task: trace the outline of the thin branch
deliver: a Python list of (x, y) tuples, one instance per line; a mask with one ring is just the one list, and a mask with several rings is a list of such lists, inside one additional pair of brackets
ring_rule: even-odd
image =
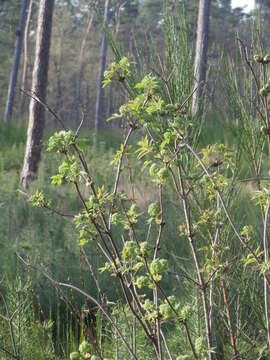
[(169, 358), (169, 360), (173, 360), (168, 344), (165, 336), (162, 330), (160, 330), (161, 335), (164, 345), (165, 348)]
[(84, 122), (85, 118), (85, 114), (86, 113), (82, 112), (82, 119), (75, 133), (75, 139), (78, 137), (79, 133), (80, 130)]
[[(270, 328), (269, 317), (268, 298), (268, 293), (269, 289), (267, 281), (266, 275), (264, 272), (264, 297), (265, 315), (266, 327), (267, 331), (267, 335), (268, 347), (270, 347)], [(264, 260), (266, 265), (268, 264), (269, 260), (268, 246), (267, 229), (268, 220), (270, 205), (268, 204), (266, 208), (264, 222), (264, 233), (263, 237), (264, 253)]]
[(221, 279), (221, 285), (226, 312), (228, 327), (230, 338), (232, 348), (234, 357), (232, 358), (235, 360), (239, 359), (238, 354), (235, 338), (233, 332), (231, 317), (229, 306), (228, 302), (227, 295), (225, 287), (225, 283), (224, 279)]
[[(197, 160), (207, 176), (214, 186), (219, 198), (224, 211), (228, 221), (236, 236), (242, 245), (247, 249), (248, 249), (255, 259), (258, 264), (262, 264), (261, 263), (258, 257), (253, 250), (240, 234), (236, 227), (232, 218), (231, 217), (220, 191), (212, 179), (211, 175), (207, 169), (205, 165), (199, 156), (188, 143), (184, 138), (182, 141), (189, 150)], [(269, 280), (267, 277), (267, 282), (269, 285)]]
[(67, 131), (67, 129), (65, 126), (63, 121), (51, 107), (40, 99), (36, 93), (35, 93), (31, 90), (26, 90), (21, 88), (20, 91), (21, 91), (26, 95), (34, 100), (40, 104), (59, 122), (65, 131)]
[(133, 357), (133, 358), (137, 360), (137, 358), (135, 354), (134, 354), (127, 341), (119, 329), (117, 325), (110, 316), (104, 307), (94, 298), (93, 297), (82, 290), (70, 284), (68, 284), (60, 282), (56, 282), (59, 286), (69, 288), (76, 291), (90, 300), (99, 308), (108, 320), (111, 325), (113, 326), (123, 342), (129, 352)]
[(19, 360), (19, 357), (17, 355), (13, 354), (6, 349), (0, 346), (0, 351), (1, 351), (6, 354), (17, 360)]
[(0, 295), (4, 304), (5, 310), (6, 308), (7, 319), (9, 326), (11, 340), (14, 356), (19, 359), (19, 356), (16, 345), (14, 332), (12, 320), (13, 317), (17, 311), (17, 310), (15, 311), (11, 317), (10, 318), (8, 306), (4, 296), (0, 290)]
[(253, 68), (249, 59), (248, 58), (247, 47), (246, 47), (241, 39), (237, 37), (236, 39), (240, 44), (243, 51), (244, 56), (246, 63), (251, 71), (252, 74), (255, 82), (256, 84), (257, 90), (259, 93), (260, 88), (255, 72)]
[(60, 287), (70, 288), (68, 289), (74, 290), (90, 300), (99, 308), (108, 320), (110, 323), (115, 329), (126, 347), (129, 352), (133, 357), (136, 360), (138, 360), (136, 356), (132, 351), (127, 341), (121, 332), (118, 327), (107, 312), (103, 305), (102, 305), (94, 298), (93, 297), (82, 290), (70, 284), (59, 282), (56, 280), (51, 276), (43, 269), (38, 268), (24, 260), (21, 256), (17, 253), (18, 258), (28, 267), (34, 268), (35, 269), (41, 272), (53, 285), (53, 286), (57, 288)]
[[(134, 129), (135, 128), (131, 127), (130, 128), (123, 144), (123, 148), (122, 149), (120, 158), (118, 164), (116, 175), (113, 192), (113, 196), (115, 196), (117, 193), (118, 186), (119, 184), (121, 169), (124, 156), (127, 145), (130, 137)], [(112, 216), (112, 212), (114, 204), (114, 198), (113, 200), (111, 210), (109, 218), (109, 223), (108, 227), (110, 231), (111, 226)]]

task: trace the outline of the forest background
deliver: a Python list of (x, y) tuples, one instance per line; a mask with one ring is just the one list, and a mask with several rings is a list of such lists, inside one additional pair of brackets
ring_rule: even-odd
[[(20, 186), (20, 177), (25, 150), (30, 96), (19, 89), (31, 89), (39, 1), (31, 0), (31, 14), (25, 36), (12, 114), (8, 121), (3, 121), (18, 26), (20, 20), (21, 0), (0, 0), (0, 7), (0, 112), (3, 120), (0, 127), (0, 227), (1, 231), (0, 256), (2, 310), (0, 343), (3, 359), (11, 357), (28, 359), (67, 358), (78, 349), (79, 344), (87, 337), (85, 326), (100, 332), (99, 343), (104, 353), (100, 354), (92, 343), (91, 352), (99, 356), (120, 359), (132, 358), (119, 343), (112, 326), (105, 321), (94, 306), (95, 319), (82, 317), (81, 311), (86, 301), (73, 291), (62, 294), (55, 283), (45, 280), (44, 274), (52, 274), (57, 281), (84, 288), (91, 294), (100, 297), (99, 290), (93, 287), (93, 278), (82, 274), (90, 270), (82, 261), (82, 247), (78, 245), (78, 234), (73, 224), (55, 213), (32, 207)], [(115, 155), (126, 136), (124, 122), (107, 121), (129, 97), (116, 83), (103, 89), (101, 115), (101, 123), (96, 123), (96, 107), (102, 44), (104, 33), (103, 21), (105, 6), (102, 0), (95, 6), (87, 0), (69, 1), (55, 0), (46, 104), (64, 121), (65, 127), (75, 131), (81, 123), (79, 145), (83, 148), (89, 168), (94, 175), (95, 183), (112, 190), (117, 166)], [(256, 240), (251, 254), (260, 257), (258, 248), (267, 222), (261, 222), (261, 215), (248, 200), (260, 189), (254, 178), (268, 178), (269, 171), (266, 144), (261, 145), (260, 159), (267, 159), (256, 173), (246, 156), (242, 157), (241, 137), (250, 134), (242, 123), (244, 110), (238, 110), (240, 94), (242, 108), (249, 96), (253, 99), (256, 95), (254, 80), (246, 72), (247, 63), (242, 49), (246, 47), (250, 57), (258, 50), (268, 52), (270, 1), (257, 2), (254, 11), (248, 14), (240, 8), (232, 8), (230, 0), (211, 0), (207, 79), (203, 95), (204, 106), (199, 115), (197, 149), (205, 149), (214, 143), (222, 144), (241, 155), (238, 179), (253, 179), (241, 183), (237, 221), (248, 239), (251, 230), (243, 224), (252, 224)], [(193, 266), (188, 266), (190, 254), (185, 243), (174, 240), (181, 224), (175, 209), (173, 190), (167, 189), (165, 203), (173, 204), (167, 214), (166, 245), (161, 249), (171, 261), (165, 284), (166, 291), (171, 291), (184, 307), (185, 302), (190, 302), (194, 311), (190, 320), (195, 347), (174, 336), (174, 324), (169, 324), (166, 329), (173, 354), (172, 358), (266, 359), (269, 354), (270, 339), (264, 340), (263, 332), (269, 336), (265, 298), (260, 296), (260, 286), (265, 278), (266, 270), (258, 266), (258, 278), (246, 268), (251, 257), (243, 251), (244, 260), (241, 272), (241, 285), (244, 307), (243, 313), (237, 312), (242, 294), (229, 278), (214, 278), (215, 266), (211, 263), (211, 270), (206, 269), (209, 264), (205, 261), (202, 272), (210, 271), (210, 278), (224, 285), (215, 299), (216, 307), (221, 301), (223, 308), (216, 320), (225, 323), (217, 327), (212, 356), (203, 321), (203, 306), (199, 299), (200, 285), (192, 289)], [(106, 68), (117, 58), (115, 47), (136, 66), (135, 83), (149, 73), (158, 78), (162, 72), (162, 64), (168, 54), (168, 39), (173, 39), (167, 24), (173, 24), (174, 33), (184, 34), (181, 43), (183, 48), (175, 52), (186, 75), (182, 99), (188, 97), (194, 83), (193, 70), (199, 1), (164, 1), (158, 0), (128, 1), (112, 0), (109, 4), (108, 26), (106, 32), (109, 39)], [(33, 194), (40, 188), (49, 196), (60, 213), (75, 213), (81, 211), (81, 203), (77, 195), (68, 185), (51, 187), (51, 177), (60, 163), (56, 155), (45, 152), (50, 136), (62, 128), (55, 117), (48, 113), (46, 117), (46, 129), (43, 139), (43, 151), (37, 180), (31, 184), (28, 194)], [(132, 193), (140, 210), (149, 212), (149, 204), (158, 202), (157, 191), (145, 176), (131, 151), (130, 158), (134, 183), (130, 190), (127, 177), (121, 181), (119, 187), (122, 192)], [(98, 271), (104, 264), (97, 250), (87, 243), (88, 258), (100, 284), (110, 302), (121, 303), (120, 291), (111, 280), (111, 275), (105, 276)], [(158, 350), (154, 353), (139, 330), (137, 358), (163, 358)], [(131, 314), (118, 310), (117, 317), (124, 333), (132, 337), (125, 327)], [(252, 121), (252, 132), (260, 145), (261, 132), (267, 133), (268, 129)], [(255, 118), (259, 112), (253, 102), (249, 113)], [(243, 250), (234, 245), (230, 260)], [(237, 94), (232, 95), (234, 82), (238, 83)], [(109, 352), (112, 342), (116, 348), (114, 356)], [(226, 298), (225, 287), (233, 289)], [(234, 281), (239, 269), (232, 269)], [(230, 311), (236, 325), (230, 324)], [(203, 253), (211, 250), (202, 247), (199, 251)], [(144, 353), (144, 346), (149, 346), (148, 355)], [(14, 322), (6, 313), (14, 314)], [(9, 335), (14, 326), (15, 335)], [(178, 332), (185, 338), (183, 329)], [(254, 332), (248, 327), (254, 324)], [(69, 300), (74, 308), (71, 312)], [(42, 271), (35, 271), (37, 265)], [(134, 338), (131, 342), (134, 350)], [(140, 139), (135, 137), (134, 143)]]

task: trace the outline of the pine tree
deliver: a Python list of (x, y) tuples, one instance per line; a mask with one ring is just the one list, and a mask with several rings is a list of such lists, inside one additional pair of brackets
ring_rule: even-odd
[(29, 182), (37, 178), (38, 167), (41, 155), (42, 139), (45, 123), (45, 110), (42, 104), (34, 98), (36, 97), (40, 101), (45, 102), (46, 98), (48, 78), (50, 43), (54, 3), (54, 0), (40, 0), (38, 22), (35, 59), (32, 81), (32, 90), (33, 98), (31, 98), (29, 110), (29, 119), (26, 148), (23, 167), (21, 175), (21, 183), (24, 188), (29, 188)]

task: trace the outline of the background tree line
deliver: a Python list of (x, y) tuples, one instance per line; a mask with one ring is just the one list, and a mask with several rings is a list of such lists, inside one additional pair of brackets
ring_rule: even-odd
[[(105, 10), (103, 2), (92, 4), (88, 2), (56, 1), (55, 6), (53, 23), (48, 96), (48, 100), (52, 107), (72, 126), (78, 124), (82, 110), (85, 114), (85, 127), (94, 128), (98, 78), (103, 31), (101, 19)], [(163, 17), (162, 13), (163, 1), (113, 1), (108, 4), (109, 27), (122, 50), (135, 60), (139, 55), (138, 51), (142, 52), (143, 56), (147, 57), (150, 50), (145, 45), (151, 35), (153, 46), (159, 49), (161, 55), (163, 51), (162, 37)], [(209, 52), (210, 66), (214, 73), (219, 70), (218, 51), (233, 55), (235, 50), (234, 35), (237, 31), (246, 35), (250, 17), (243, 12), (240, 8), (232, 9), (230, 1), (211, 1), (211, 22), (209, 38)], [(22, 119), (27, 117), (28, 108), (24, 103), (30, 101), (19, 91), (20, 87), (28, 89), (31, 87), (31, 77), (34, 58), (38, 3), (32, 0), (31, 12), (25, 38), (23, 51), (27, 51), (22, 57), (16, 89), (15, 106), (13, 116)], [(2, 60), (1, 79), (3, 88), (7, 88), (13, 59), (14, 46), (18, 33), (18, 27), (20, 19), (20, 3), (13, 1), (2, 1), (1, 8), (1, 32), (2, 36), (1, 47)], [(190, 47), (195, 46), (198, 1), (188, 1), (185, 6)], [(111, 91), (111, 95), (105, 92), (102, 110), (103, 118), (108, 116), (116, 110), (122, 99)], [(7, 94), (1, 92), (1, 109), (5, 108)], [(267, 16), (268, 7), (265, 1), (261, 12), (262, 18)], [(107, 59), (107, 64), (113, 59), (109, 51)], [(210, 76), (209, 82), (214, 81), (215, 75)], [(96, 14), (94, 5), (98, 7), (98, 14)], [(173, 12), (174, 5), (172, 1), (170, 6)], [(104, 120), (102, 126), (107, 126)], [(27, 75), (24, 80), (25, 70)], [(25, 62), (26, 68), (23, 73)]]

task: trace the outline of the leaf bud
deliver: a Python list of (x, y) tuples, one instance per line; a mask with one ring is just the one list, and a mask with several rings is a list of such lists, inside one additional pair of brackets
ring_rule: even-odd
[(79, 353), (77, 352), (74, 352), (70, 353), (70, 360), (80, 360), (80, 358), (81, 358)]
[(90, 352), (91, 351), (91, 347), (90, 343), (84, 340), (80, 345), (79, 347), (79, 351), (81, 354), (85, 354)]
[(151, 249), (150, 245), (146, 242), (142, 242), (140, 245), (140, 252), (143, 256), (148, 257), (149, 257), (151, 253)]
[(136, 284), (139, 289), (141, 289), (147, 287), (148, 287), (149, 283), (149, 279), (145, 276), (139, 276), (136, 280)]
[(265, 64), (269, 64), (270, 62), (270, 54), (266, 54), (263, 59), (263, 63)]
[(264, 126), (261, 127), (261, 132), (265, 135), (270, 135), (270, 129)]
[(158, 174), (159, 178), (163, 180), (169, 177), (169, 172), (167, 168), (164, 167), (162, 168), (158, 171)]
[(264, 88), (261, 88), (259, 92), (261, 96), (267, 96), (268, 94), (268, 89), (267, 91), (266, 87), (262, 87)]
[(255, 54), (253, 58), (256, 63), (263, 63), (264, 59), (263, 57), (257, 54)]
[(264, 87), (268, 94), (269, 92), (270, 94), (270, 83), (267, 83)]
[(159, 168), (157, 164), (152, 164), (149, 170), (149, 173), (151, 177), (155, 177), (157, 174), (159, 170)]
[(160, 213), (160, 209), (159, 206), (155, 203), (151, 203), (148, 208), (148, 212), (149, 216), (151, 216), (153, 218), (157, 217), (157, 215), (158, 217)]

